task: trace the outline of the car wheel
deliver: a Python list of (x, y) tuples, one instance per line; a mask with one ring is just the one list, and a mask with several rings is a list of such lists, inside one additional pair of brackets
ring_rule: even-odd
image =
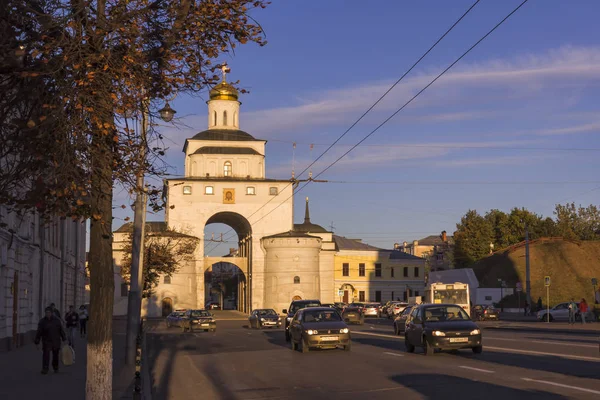
[(365, 321), (364, 318), (360, 320), (359, 325), (364, 325)]
[(405, 347), (407, 352), (409, 353), (413, 353), (415, 350), (415, 346), (414, 346), (411, 344), (405, 334)]
[(297, 346), (295, 342), (292, 340), (290, 340), (291, 346), (292, 351), (296, 351), (297, 350)]
[(474, 354), (481, 354), (483, 350), (483, 348), (480, 344), (480, 346), (473, 347), (472, 350)]
[(348, 344), (344, 346), (344, 351), (348, 352), (351, 351), (351, 342), (348, 343)]
[(301, 352), (304, 353), (308, 353), (310, 351), (309, 347), (303, 339), (301, 337), (300, 345), (301, 343)]
[(189, 332), (191, 333), (195, 332), (194, 331), (193, 327), (190, 323)]
[(423, 345), (424, 355), (428, 356), (432, 356), (434, 353), (434, 348), (430, 345), (425, 337), (423, 337)]

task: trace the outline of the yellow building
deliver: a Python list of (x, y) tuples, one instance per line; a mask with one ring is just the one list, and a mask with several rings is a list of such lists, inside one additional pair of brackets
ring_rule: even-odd
[(426, 260), (397, 250), (385, 250), (364, 243), (359, 239), (350, 239), (334, 235), (336, 250), (334, 258), (334, 281), (336, 301), (342, 301), (347, 303), (363, 301), (384, 303), (389, 300), (408, 300), (408, 297), (423, 295), (425, 268)]

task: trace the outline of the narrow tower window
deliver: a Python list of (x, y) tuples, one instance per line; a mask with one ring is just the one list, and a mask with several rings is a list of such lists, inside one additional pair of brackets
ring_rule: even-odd
[(214, 111), (214, 121), (213, 125), (216, 126), (217, 124), (217, 113), (218, 112)]
[(224, 165), (224, 176), (226, 176), (227, 177), (232, 176), (232, 164), (230, 161), (226, 161)]
[(299, 276), (295, 276), (294, 279), (294, 284), (299, 284), (300, 282), (300, 278)]
[(233, 120), (233, 125), (236, 127), (240, 126), (239, 125), (237, 112), (234, 111)]
[(226, 126), (227, 126), (228, 122), (227, 121), (227, 111), (224, 111), (223, 114), (223, 125)]

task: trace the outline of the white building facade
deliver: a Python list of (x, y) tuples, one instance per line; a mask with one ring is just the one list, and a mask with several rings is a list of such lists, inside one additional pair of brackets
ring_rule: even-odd
[(18, 215), (7, 211), (6, 207), (0, 206), (0, 352), (12, 349), (31, 342), (34, 337), (38, 322), (43, 317), (45, 308), (53, 302), (63, 315), (70, 304), (78, 307), (86, 302), (85, 288), (86, 282), (86, 230), (83, 222), (57, 218), (42, 225), (39, 216), (35, 214)]

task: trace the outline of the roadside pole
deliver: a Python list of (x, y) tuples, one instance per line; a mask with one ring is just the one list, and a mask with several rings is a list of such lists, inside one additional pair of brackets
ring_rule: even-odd
[(549, 289), (551, 282), (550, 276), (546, 276), (545, 279), (545, 283), (547, 295), (547, 305), (546, 322), (548, 323), (550, 322), (549, 305)]

